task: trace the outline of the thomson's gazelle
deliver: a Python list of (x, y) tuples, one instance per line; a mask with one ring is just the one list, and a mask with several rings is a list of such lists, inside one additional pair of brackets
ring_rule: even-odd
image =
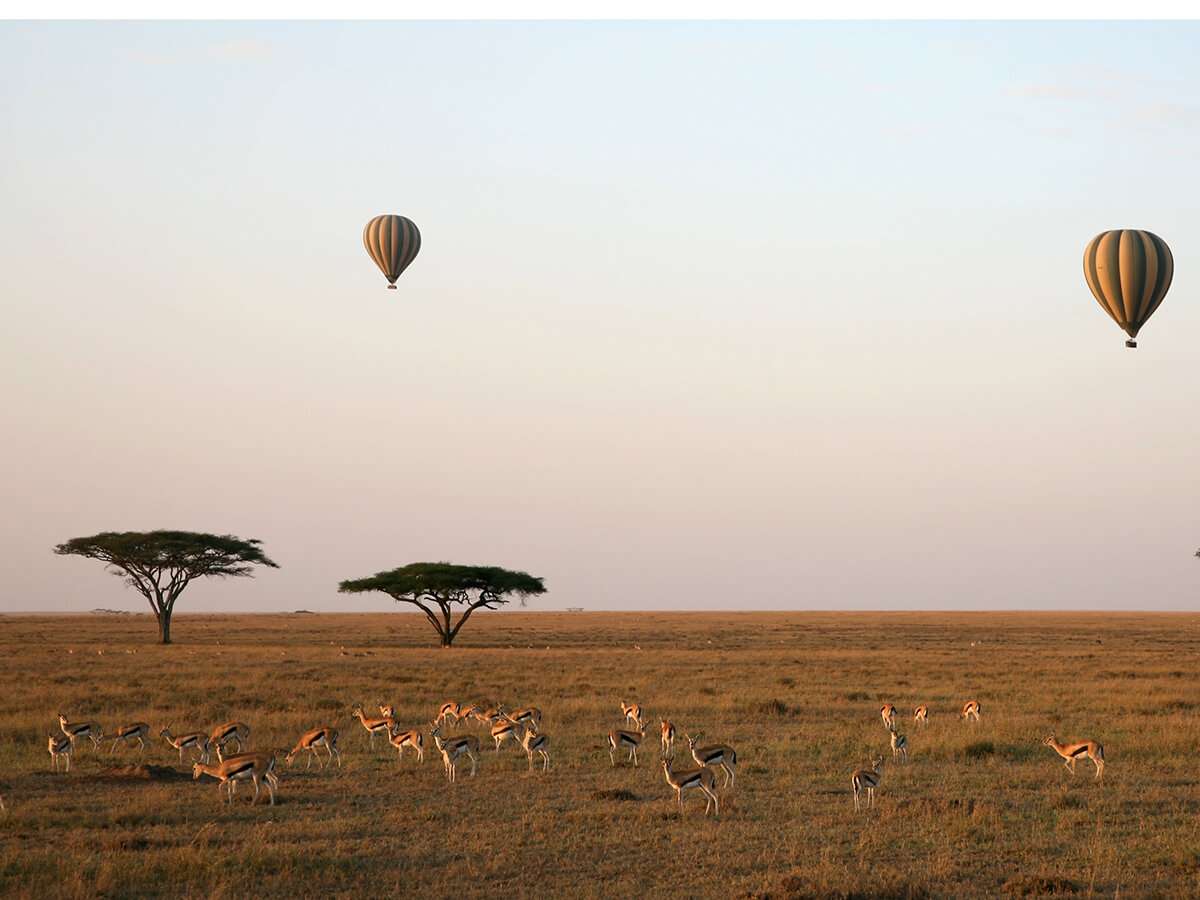
[(726, 776), (723, 787), (730, 787), (734, 781), (737, 755), (734, 749), (726, 745), (713, 745), (705, 747), (696, 747), (697, 742), (704, 734), (699, 731), (696, 736), (685, 735), (691, 753), (696, 762), (702, 766), (719, 766)]
[(479, 741), (474, 735), (446, 738), (442, 737), (439, 723), (435, 720), (431, 725), (431, 737), (436, 747), (443, 757), (444, 767), (447, 779), (451, 782), (456, 781), (457, 764), (460, 757), (467, 756), (471, 761), (471, 776), (475, 777), (478, 761)]
[(719, 802), (716, 790), (716, 780), (712, 770), (706, 766), (674, 772), (669, 756), (663, 756), (662, 765), (667, 783), (675, 790), (679, 807), (682, 814), (684, 796), (688, 791), (697, 790), (706, 798), (705, 816), (711, 809), (715, 809), (715, 814), (719, 815)]
[(536, 727), (540, 727), (542, 718), (542, 712), (539, 708), (531, 706), (519, 709), (508, 715), (512, 719), (524, 726), (532, 724)]
[(1059, 756), (1063, 758), (1065, 767), (1074, 775), (1077, 758), (1086, 757), (1094, 762), (1096, 769), (1096, 780), (1102, 779), (1105, 764), (1103, 746), (1095, 741), (1089, 740), (1059, 744), (1053, 733), (1043, 740), (1044, 744), (1052, 748)]
[(183, 763), (183, 751), (186, 749), (194, 751), (198, 754), (199, 762), (208, 763), (210, 751), (208, 735), (202, 732), (193, 732), (182, 734), (177, 737), (171, 734), (169, 725), (160, 730), (160, 736), (164, 738), (170, 746), (178, 750), (180, 763)]
[(495, 749), (498, 754), (503, 743), (510, 739), (515, 743), (522, 744), (525, 727), (513, 719), (504, 716), (491, 729), (491, 736), (495, 743)]
[(193, 778), (197, 781), (202, 774), (207, 774), (219, 780), (218, 790), (225, 786), (227, 795), (227, 802), (232, 803), (235, 781), (252, 781), (256, 790), (250, 804), (256, 803), (260, 793), (260, 782), (265, 783), (269, 793), (271, 806), (275, 801), (274, 787), (278, 784), (278, 777), (274, 774), (275, 756), (271, 753), (248, 753), (233, 756), (212, 767), (203, 763), (195, 763), (193, 769)]
[(914, 723), (919, 726), (923, 727), (928, 724), (928, 706), (923, 704), (916, 707), (914, 711)]
[[(319, 768), (323, 768), (332, 762), (336, 756), (338, 766), (341, 766), (340, 752), (337, 746), (339, 734), (339, 730), (331, 726), (325, 725), (310, 730), (302, 735), (295, 746), (286, 756), (286, 762), (290, 766), (298, 754), (305, 751), (309, 754), (306, 758), (306, 770), (310, 767), (314, 757), (318, 762)], [(324, 747), (329, 757), (323, 762), (318, 751), (319, 747)]]
[(144, 752), (146, 745), (145, 739), (148, 735), (150, 725), (143, 722), (137, 722), (118, 727), (112, 738), (112, 745), (110, 749), (110, 756), (115, 750), (118, 742), (126, 744), (136, 741), (139, 745), (140, 752)]
[(906, 764), (908, 760), (908, 744), (907, 739), (904, 735), (897, 733), (894, 729), (890, 732), (891, 747), (894, 761), (898, 758)]
[(236, 721), (230, 721), (217, 726), (211, 733), (209, 737), (210, 748), (215, 749), (219, 761), (223, 761), (226, 745), (235, 741), (238, 743), (238, 755), (243, 753), (249, 741), (250, 727), (244, 723)]
[(876, 757), (873, 762), (872, 768), (856, 770), (852, 775), (852, 786), (856, 811), (861, 809), (861, 793), (865, 790), (867, 795), (866, 802), (869, 807), (873, 805), (875, 790), (879, 786), (884, 761), (883, 757)]
[(450, 724), (451, 719), (455, 725), (462, 718), (463, 706), (460, 702), (449, 701), (442, 704), (437, 717), (434, 721), (440, 724)]
[(59, 757), (65, 757), (66, 766), (65, 771), (69, 773), (71, 756), (74, 746), (69, 737), (65, 736), (61, 737), (56, 737), (51, 734), (48, 738), (48, 751), (51, 756), (55, 772), (59, 771)]
[(661, 748), (664, 756), (669, 757), (672, 755), (675, 736), (675, 728), (671, 721), (660, 719), (661, 737)]
[(981, 708), (979, 702), (975, 700), (970, 700), (964, 706), (961, 713), (961, 719), (970, 721), (973, 718), (977, 723), (980, 719), (980, 712)]
[(885, 703), (880, 710), (882, 720), (885, 727), (889, 730), (893, 730), (894, 726), (894, 721), (896, 709), (892, 703)]
[(643, 710), (640, 704), (636, 703), (626, 703), (623, 699), (620, 703), (622, 712), (626, 720), (630, 721), (640, 730), (644, 730)]
[(390, 734), (389, 743), (398, 750), (398, 764), (402, 762), (405, 748), (411, 747), (416, 753), (419, 764), (423, 762), (423, 735), (419, 730), (414, 729), (405, 731), (394, 731)]
[(83, 736), (91, 740), (95, 748), (99, 749), (102, 738), (102, 732), (100, 726), (93, 722), (69, 722), (61, 712), (58, 716), (61, 730), (73, 743)]
[(366, 717), (360, 707), (356, 707), (352, 712), (352, 716), (358, 719), (362, 725), (369, 733), (369, 743), (372, 748), (375, 735), (381, 733), (385, 736), (389, 735), (394, 725), (394, 720), (388, 717)]
[(530, 771), (534, 766), (534, 755), (541, 755), (543, 762), (543, 771), (547, 771), (550, 765), (549, 746), (549, 736), (538, 732), (536, 724), (531, 722), (525, 732), (521, 740), (521, 744), (527, 754)]
[(610, 748), (610, 761), (615, 768), (615, 755), (618, 748), (628, 749), (629, 759), (633, 762), (634, 768), (638, 766), (637, 750), (644, 736), (644, 728), (635, 731), (616, 729), (608, 733), (608, 741)]

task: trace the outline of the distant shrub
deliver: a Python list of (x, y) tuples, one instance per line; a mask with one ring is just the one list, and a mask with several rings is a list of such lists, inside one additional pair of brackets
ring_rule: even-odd
[(784, 702), (777, 699), (770, 699), (772, 700), (757, 703), (752, 705), (751, 711), (757, 715), (768, 716), (782, 717), (790, 715), (794, 710)]
[(1068, 878), (1057, 876), (1033, 875), (1016, 876), (1004, 884), (1002, 890), (1005, 894), (1019, 896), (1039, 896), (1059, 894), (1078, 893), (1082, 886)]
[(779, 679), (779, 684), (786, 687), (790, 687), (794, 686), (795, 682), (794, 678), (788, 677), (783, 677)]
[(717, 692), (713, 687), (706, 686), (699, 689), (699, 693), (703, 695), (710, 696), (715, 696)]
[(977, 741), (966, 746), (964, 753), (965, 757), (969, 759), (982, 759), (994, 755), (996, 751), (993, 741)]
[(782, 896), (790, 900), (927, 900), (931, 895), (928, 889), (921, 885), (916, 885), (903, 881), (890, 881), (878, 882), (846, 889), (832, 889), (813, 880), (810, 876), (798, 874), (783, 878), (781, 885)]
[(592, 800), (599, 801), (609, 800), (614, 801), (635, 801), (639, 800), (638, 796), (627, 789), (595, 790), (592, 795)]
[(864, 702), (872, 699), (871, 695), (862, 691), (850, 691), (845, 696), (846, 700), (853, 702)]

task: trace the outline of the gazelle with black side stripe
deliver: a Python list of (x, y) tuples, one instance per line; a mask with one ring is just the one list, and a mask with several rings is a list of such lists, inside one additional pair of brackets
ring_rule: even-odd
[(1074, 775), (1076, 762), (1080, 758), (1088, 758), (1093, 762), (1096, 768), (1096, 780), (1102, 780), (1105, 763), (1103, 746), (1097, 742), (1089, 740), (1061, 744), (1057, 742), (1055, 735), (1051, 734), (1041, 742), (1054, 750), (1059, 756), (1063, 758), (1065, 767)]
[(244, 723), (236, 721), (230, 721), (217, 726), (211, 733), (209, 737), (209, 744), (211, 749), (215, 750), (219, 761), (223, 761), (225, 754), (225, 749), (228, 744), (237, 741), (237, 749), (239, 754), (245, 752), (250, 737), (250, 727)]
[(961, 719), (968, 721), (972, 719), (977, 722), (980, 721), (980, 716), (981, 706), (977, 700), (970, 700), (965, 703), (961, 713)]
[(271, 806), (275, 803), (274, 787), (279, 783), (274, 771), (276, 763), (274, 753), (247, 753), (232, 756), (213, 766), (198, 762), (193, 765), (193, 780), (198, 780), (203, 773), (218, 779), (218, 790), (225, 788), (227, 796), (227, 802), (232, 803), (236, 781), (252, 781), (256, 790), (250, 804), (256, 803), (260, 793), (260, 784), (265, 783), (268, 790)]
[(893, 729), (896, 709), (893, 703), (885, 703), (880, 710), (881, 717), (884, 725), (889, 731)]
[(55, 772), (59, 771), (59, 757), (65, 757), (65, 771), (69, 774), (71, 757), (74, 747), (73, 743), (68, 736), (57, 737), (49, 734), (48, 739), (48, 750), (52, 760)]
[(865, 790), (866, 796), (865, 806), (873, 807), (875, 791), (880, 782), (884, 759), (876, 756), (870, 769), (858, 769), (852, 775), (852, 786), (856, 811), (860, 810), (863, 805), (861, 795)]
[(175, 736), (171, 734), (169, 724), (160, 731), (160, 736), (164, 738), (171, 747), (178, 750), (180, 763), (183, 763), (183, 753), (185, 749), (193, 751), (197, 753), (199, 761), (205, 763), (209, 763), (210, 748), (208, 735), (202, 732), (192, 732)]
[(393, 730), (389, 737), (389, 743), (398, 750), (398, 764), (403, 761), (405, 748), (411, 748), (415, 751), (419, 764), (423, 762), (423, 736), (420, 730), (412, 729), (404, 731)]
[(103, 735), (100, 725), (96, 723), (83, 721), (77, 722), (70, 722), (65, 715), (59, 713), (58, 718), (62, 732), (74, 744), (81, 738), (85, 737), (91, 740), (95, 748), (99, 749)]
[(675, 738), (675, 728), (671, 721), (660, 719), (661, 748), (664, 756), (669, 757), (672, 755)]
[(526, 729), (520, 743), (527, 754), (530, 771), (534, 768), (534, 755), (540, 755), (543, 761), (543, 771), (547, 771), (550, 765), (549, 744), (549, 736), (539, 732), (536, 724), (531, 722)]
[(447, 701), (441, 705), (437, 716), (434, 721), (439, 724), (457, 724), (463, 716), (463, 704), (452, 701)]
[(921, 727), (928, 725), (928, 716), (929, 714), (927, 705), (922, 704), (916, 707), (914, 711), (914, 724)]
[(525, 731), (525, 727), (513, 719), (503, 715), (490, 730), (491, 736), (495, 743), (495, 749), (498, 754), (503, 743), (510, 740), (517, 744), (521, 744)]
[(524, 726), (533, 725), (540, 728), (542, 720), (542, 711), (537, 707), (530, 706), (516, 710), (508, 715), (508, 717)]
[(908, 742), (906, 736), (900, 734), (893, 728), (890, 732), (890, 740), (893, 757), (893, 760), (899, 760), (905, 763), (908, 763)]
[(373, 749), (373, 740), (378, 733), (388, 737), (395, 723), (391, 717), (366, 717), (361, 708), (356, 706), (351, 715), (358, 719), (362, 725), (369, 733), (369, 744)]
[(641, 705), (637, 703), (626, 703), (623, 699), (620, 703), (622, 713), (626, 720), (631, 722), (640, 730), (644, 730), (644, 726), (643, 711)]
[(719, 816), (719, 801), (716, 789), (716, 779), (712, 770), (706, 766), (690, 769), (675, 771), (669, 756), (663, 755), (662, 762), (664, 775), (668, 784), (675, 790), (680, 811), (682, 814), (684, 795), (690, 791), (699, 791), (706, 799), (705, 816), (712, 810)]
[(150, 727), (148, 723), (142, 722), (135, 722), (118, 727), (111, 739), (112, 743), (110, 750), (110, 755), (114, 752), (118, 743), (129, 744), (135, 741), (138, 743), (140, 752), (144, 752), (146, 745), (145, 739), (148, 735)]
[[(302, 735), (295, 746), (286, 756), (286, 761), (289, 767), (300, 752), (307, 752), (306, 761), (307, 770), (315, 757), (320, 769), (332, 763), (335, 757), (340, 768), (341, 759), (338, 747), (339, 730), (331, 726), (325, 725), (309, 730)], [(323, 763), (319, 751), (322, 747), (326, 750), (327, 758)]]
[(644, 736), (644, 729), (640, 727), (637, 731), (621, 729), (610, 731), (607, 738), (610, 749), (610, 760), (613, 767), (615, 767), (615, 756), (618, 749), (628, 750), (629, 760), (633, 762), (634, 767), (638, 766), (637, 752)]
[(461, 757), (466, 756), (471, 760), (471, 777), (475, 776), (478, 762), (479, 740), (473, 735), (443, 738), (440, 723), (435, 720), (431, 725), (431, 737), (436, 747), (443, 757), (445, 773), (449, 782), (456, 782), (457, 763)]
[(719, 767), (726, 775), (723, 787), (729, 787), (734, 783), (737, 760), (736, 752), (731, 746), (720, 744), (703, 747), (697, 747), (698, 740), (704, 735), (699, 731), (696, 736), (685, 735), (692, 756), (699, 765)]

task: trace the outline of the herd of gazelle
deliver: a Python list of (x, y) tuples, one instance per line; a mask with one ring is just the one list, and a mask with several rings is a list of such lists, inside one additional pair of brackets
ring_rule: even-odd
[[(673, 765), (673, 752), (676, 735), (675, 725), (668, 720), (660, 718), (660, 743), (661, 763), (667, 784), (675, 791), (679, 808), (683, 811), (683, 799), (688, 792), (696, 791), (706, 799), (705, 814), (719, 815), (719, 799), (717, 794), (716, 769), (724, 773), (723, 789), (731, 787), (736, 777), (737, 754), (733, 748), (723, 744), (696, 746), (703, 735), (700, 731), (694, 736), (685, 734), (690, 752), (698, 767), (676, 771)], [(641, 704), (622, 701), (620, 706), (625, 724), (633, 724), (633, 728), (624, 727), (611, 730), (607, 736), (611, 766), (615, 767), (617, 752), (626, 752), (634, 767), (638, 766), (637, 752), (646, 733), (646, 723)]]
[[(542, 711), (530, 705), (507, 713), (501, 704), (491, 708), (446, 701), (430, 724), (430, 738), (442, 758), (446, 780), (455, 782), (459, 761), (470, 760), (470, 776), (476, 776), (481, 740), (475, 735), (450, 735), (445, 729), (470, 723), (487, 729), (497, 754), (505, 743), (514, 743), (525, 752), (531, 772), (538, 757), (545, 772), (550, 766), (550, 737), (541, 731)], [(231, 803), (238, 781), (253, 782), (255, 803), (264, 784), (274, 805), (277, 781), (275, 752), (248, 752), (250, 729), (244, 722), (228, 721), (211, 730), (172, 734), (170, 723), (158, 733), (183, 761), (185, 751), (193, 755), (193, 777), (212, 776)], [(677, 730), (670, 720), (659, 719), (661, 763), (667, 784), (674, 790), (681, 811), (686, 794), (695, 791), (706, 799), (705, 815), (718, 813), (717, 772), (725, 776), (721, 788), (731, 788), (736, 778), (737, 752), (725, 744), (698, 746), (702, 733), (683, 735), (697, 767), (677, 771), (672, 763)], [(95, 721), (73, 721), (59, 713), (60, 736), (48, 735), (48, 749), (56, 773), (62, 761), (68, 773), (77, 741), (87, 738), (98, 751), (104, 740), (111, 740), (110, 756), (119, 744), (145, 751), (151, 726), (144, 722), (126, 723), (107, 736)], [(368, 733), (370, 747), (380, 733), (397, 752), (400, 763), (410, 748), (421, 764), (424, 760), (424, 736), (420, 729), (402, 729), (396, 722), (394, 706), (380, 705), (380, 716), (367, 716), (359, 706), (351, 713)], [(607, 733), (610, 763), (615, 767), (617, 754), (624, 751), (634, 767), (638, 767), (638, 753), (647, 729), (641, 704), (620, 701), (623, 726)], [(316, 759), (319, 768), (341, 763), (338, 728), (324, 724), (305, 732), (285, 758), (289, 767), (300, 753), (306, 753), (306, 769)], [(1103, 745), (1091, 740), (1059, 743), (1053, 733), (1041, 742), (1057, 753), (1073, 776), (1079, 758), (1092, 760), (1097, 780), (1102, 779), (1105, 765)], [(851, 778), (855, 809), (873, 806), (885, 759), (876, 755), (870, 767), (853, 771)], [(897, 730), (895, 704), (885, 702), (879, 713), (889, 734), (893, 762), (908, 763), (908, 738)], [(981, 706), (975, 699), (963, 705), (959, 719), (980, 722)], [(913, 710), (914, 727), (923, 728), (929, 724), (929, 707), (923, 704)], [(236, 743), (236, 754), (226, 755), (230, 745)], [(211, 754), (216, 753), (217, 765), (210, 764)]]
[[(1066, 767), (1074, 776), (1077, 759), (1087, 757), (1095, 764), (1097, 780), (1102, 780), (1105, 762), (1103, 746), (1097, 742), (1089, 740), (1060, 744), (1053, 733), (1041, 742), (1054, 750), (1064, 761)], [(875, 790), (880, 782), (884, 758), (876, 755), (870, 768), (857, 770), (852, 773), (851, 782), (856, 810), (873, 805)], [(890, 735), (890, 743), (893, 762), (908, 763), (908, 741), (906, 736), (898, 732), (896, 722), (896, 707), (891, 703), (885, 703), (880, 709), (881, 718)], [(962, 708), (959, 717), (962, 722), (981, 722), (981, 704), (976, 700), (968, 700)], [(929, 724), (929, 707), (923, 704), (916, 707), (913, 712), (914, 727), (923, 728)]]

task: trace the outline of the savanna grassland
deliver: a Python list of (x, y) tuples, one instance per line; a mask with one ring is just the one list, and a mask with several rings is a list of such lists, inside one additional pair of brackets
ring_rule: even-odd
[[(483, 613), (445, 651), (432, 646), (433, 633), (421, 616), (379, 615), (177, 616), (174, 645), (156, 645), (150, 617), (0, 617), (0, 894), (8, 896), (434, 896), (962, 897), (1057, 894), (1164, 898), (1200, 895), (1200, 615)], [(428, 741), (423, 767), (410, 754), (401, 766), (380, 740), (370, 752), (366, 732), (349, 717), (356, 703), (373, 713), (385, 701), (404, 725), (427, 727), (442, 700), (536, 704), (543, 709), (554, 763), (548, 773), (528, 773), (524, 754), (486, 746), (478, 777), (449, 785)], [(283, 770), (278, 805), (250, 807), (248, 789), (225, 807), (212, 780), (190, 781), (190, 768), (156, 734), (163, 725), (205, 730), (228, 718), (251, 724), (253, 747), (290, 749), (298, 734), (323, 722), (341, 726), (344, 766)], [(706, 820), (694, 795), (681, 818), (658, 765), (657, 733), (648, 735), (640, 768), (610, 766), (604, 734), (621, 724), (620, 699), (641, 701), (655, 731), (661, 714), (682, 731), (704, 730), (704, 741), (727, 742), (739, 751), (738, 783), (723, 794), (720, 818)], [(152, 724), (154, 742), (144, 761), (189, 772), (174, 779), (112, 778), (108, 767), (137, 761), (138, 751), (81, 746), (69, 775), (51, 773), (45, 735), (57, 732), (56, 713), (99, 721), (107, 730), (132, 719)], [(855, 814), (849, 773), (888, 745), (881, 702), (894, 702), (911, 743), (910, 765), (885, 767), (876, 809)], [(1103, 786), (1085, 759), (1074, 779), (1040, 739), (1049, 733), (1102, 742), (1109, 761)], [(956, 717), (968, 698), (982, 702), (982, 723), (964, 724)], [(918, 731), (910, 714), (923, 701), (931, 706), (931, 725)], [(676, 748), (677, 768), (685, 765), (686, 745)]]

